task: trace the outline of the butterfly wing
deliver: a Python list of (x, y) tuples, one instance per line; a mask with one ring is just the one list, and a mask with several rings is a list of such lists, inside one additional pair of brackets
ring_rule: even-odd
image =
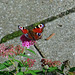
[(34, 27), (32, 31), (34, 32), (34, 39), (38, 40), (39, 39), (42, 37), (43, 28), (46, 26), (44, 24), (41, 24), (37, 25), (35, 28)]
[(43, 28), (46, 26), (43, 24), (39, 24), (41, 25), (38, 25), (31, 30), (32, 29), (27, 29), (23, 27), (19, 26), (18, 27), (24, 34), (26, 37), (32, 40), (37, 40), (41, 38), (42, 36)]
[(36, 26), (33, 30), (33, 32), (40, 33), (44, 32), (43, 31), (43, 28), (46, 26), (44, 24), (40, 24)]
[(23, 27), (19, 25), (18, 28), (25, 34), (29, 33), (28, 32), (28, 30)]
[(19, 25), (18, 27), (24, 34), (28, 39), (33, 39), (28, 29), (25, 28)]

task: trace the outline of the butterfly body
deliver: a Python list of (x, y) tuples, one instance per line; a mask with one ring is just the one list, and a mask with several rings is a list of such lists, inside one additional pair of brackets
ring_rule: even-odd
[(26, 37), (32, 40), (37, 40), (41, 38), (42, 36), (43, 28), (46, 26), (44, 24), (40, 24), (36, 26), (32, 29), (27, 29), (23, 27), (19, 26), (18, 27), (24, 34)]

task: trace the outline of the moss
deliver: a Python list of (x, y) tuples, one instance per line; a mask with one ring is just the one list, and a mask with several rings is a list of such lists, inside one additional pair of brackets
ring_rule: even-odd
[(16, 31), (11, 34), (13, 37), (17, 37), (22, 35), (23, 33), (19, 30), (17, 31)]
[(3, 37), (0, 42), (1, 43), (3, 43), (7, 41), (17, 37), (22, 35), (23, 33), (19, 30), (17, 31), (16, 31)]

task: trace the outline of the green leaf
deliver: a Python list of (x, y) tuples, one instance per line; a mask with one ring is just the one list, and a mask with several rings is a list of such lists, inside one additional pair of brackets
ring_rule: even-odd
[(12, 65), (13, 65), (11, 61), (13, 60), (10, 61), (10, 60), (7, 61), (3, 62), (5, 63), (0, 64), (0, 70), (4, 69)]
[(15, 75), (24, 75), (23, 72), (19, 72)]
[(46, 70), (48, 70), (44, 68), (41, 70), (45, 73)]
[(10, 66), (13, 65), (10, 60), (6, 61), (4, 63), (0, 64), (0, 70), (5, 69), (5, 68)]
[(18, 67), (24, 67), (26, 65), (22, 65), (24, 64), (20, 62), (18, 63)]
[(36, 54), (33, 50), (29, 49), (26, 49), (29, 51), (36, 55)]
[(62, 63), (61, 70), (63, 71), (65, 67), (64, 63), (63, 65)]
[(1, 64), (0, 65), (0, 70), (2, 70), (6, 68), (6, 67), (3, 63)]
[(9, 56), (12, 60), (13, 62), (17, 61), (18, 62), (22, 62), (16, 59), (13, 58), (15, 57), (13, 57), (9, 55)]
[(24, 73), (27, 74), (38, 75), (32, 70), (28, 70), (28, 71)]
[(64, 74), (62, 70), (58, 69), (56, 71), (62, 74)]
[(48, 72), (50, 72), (54, 71), (58, 69), (57, 67), (49, 67), (48, 70)]
[(42, 71), (39, 70), (33, 70), (35, 73), (40, 72)]
[(75, 67), (71, 67), (73, 68), (70, 68), (69, 72), (74, 72), (75, 71)]
[(0, 71), (0, 75), (15, 75), (11, 73), (12, 72), (4, 71)]
[(40, 75), (41, 73), (43, 75), (43, 71), (37, 70), (33, 70), (34, 72), (35, 73)]
[(14, 58), (10, 55), (9, 54), (9, 58), (13, 59)]
[(14, 59), (13, 60), (13, 61), (20, 62), (21, 62), (21, 61)]
[(32, 59), (30, 56), (23, 54), (18, 54), (21, 56), (26, 57)]
[(6, 60), (3, 64), (7, 66), (11, 66), (12, 65), (12, 61), (11, 63), (12, 59), (11, 61), (9, 59), (7, 62)]

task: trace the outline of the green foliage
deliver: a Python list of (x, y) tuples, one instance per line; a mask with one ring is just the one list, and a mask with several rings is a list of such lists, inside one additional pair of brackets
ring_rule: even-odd
[(0, 71), (0, 75), (15, 75), (13, 73), (6, 71)]
[(16, 31), (3, 37), (0, 42), (0, 44), (5, 42), (14, 38), (22, 35), (23, 33), (19, 30), (17, 31)]
[(47, 73), (52, 72), (58, 69), (57, 67), (50, 67), (47, 69), (44, 68), (42, 69), (44, 73), (47, 71)]
[(26, 57), (32, 59), (32, 57), (28, 56), (29, 55), (19, 54), (21, 56)]
[(32, 70), (36, 73), (40, 73), (42, 71), (38, 70)]
[(63, 65), (62, 63), (61, 70), (63, 71), (65, 67), (64, 63)]
[(25, 65), (21, 62), (19, 62), (18, 65), (18, 67), (24, 67)]
[(7, 61), (3, 62), (5, 63), (0, 64), (0, 70), (2, 70), (12, 65), (13, 65), (11, 61), (9, 60)]
[(32, 50), (31, 49), (27, 49), (27, 50), (36, 55), (36, 53)]
[(69, 72), (74, 72), (75, 71), (75, 67), (71, 67), (73, 68), (70, 68)]
[(48, 72), (51, 72), (57, 70), (57, 67), (49, 67), (48, 70)]
[(34, 70), (28, 70), (28, 71), (24, 73), (27, 74), (37, 75), (35, 71), (34, 73)]
[(24, 75), (23, 72), (19, 72), (15, 75)]
[(48, 70), (44, 68), (42, 70), (44, 74), (46, 70)]
[(62, 70), (58, 69), (56, 71), (61, 74), (64, 74)]

